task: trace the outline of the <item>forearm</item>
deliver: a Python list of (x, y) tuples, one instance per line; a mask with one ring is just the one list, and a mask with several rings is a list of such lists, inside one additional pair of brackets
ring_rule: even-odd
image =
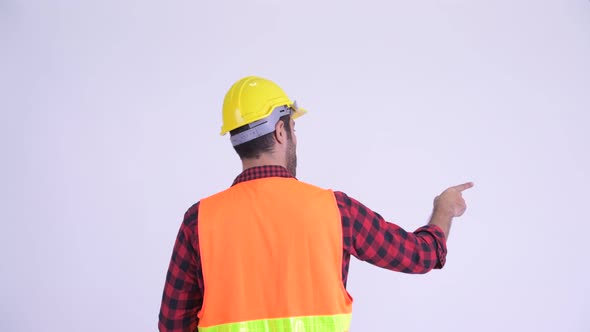
[(377, 230), (367, 235), (375, 240), (370, 243), (366, 242), (360, 245), (355, 240), (353, 243), (353, 255), (360, 259), (375, 265), (389, 270), (413, 274), (421, 274), (426, 273), (435, 268), (440, 268), (444, 265), (446, 254), (446, 245), (444, 237), (445, 236), (439, 228), (431, 225), (422, 227), (413, 232), (407, 232), (398, 225), (384, 221)]
[(434, 225), (440, 227), (443, 232), (445, 236), (445, 239), (448, 239), (450, 231), (452, 224), (453, 215), (449, 212), (438, 209), (434, 209), (430, 220), (428, 225)]

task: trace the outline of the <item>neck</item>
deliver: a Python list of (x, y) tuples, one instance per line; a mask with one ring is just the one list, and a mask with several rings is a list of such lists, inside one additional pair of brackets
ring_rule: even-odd
[(286, 163), (284, 161), (280, 160), (274, 156), (272, 155), (264, 154), (259, 157), (260, 158), (243, 159), (242, 162), (243, 170), (254, 167), (270, 165), (276, 165), (284, 167), (286, 167)]

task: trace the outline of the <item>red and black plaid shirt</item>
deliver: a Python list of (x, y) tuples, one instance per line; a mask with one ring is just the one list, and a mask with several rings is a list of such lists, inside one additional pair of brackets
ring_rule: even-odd
[[(407, 273), (425, 273), (434, 268), (440, 268), (444, 265), (447, 250), (444, 234), (439, 227), (432, 225), (423, 226), (410, 234), (397, 225), (387, 222), (378, 214), (344, 193), (334, 192), (341, 216), (343, 233), (342, 280), (346, 286), (349, 263), (351, 254), (361, 260), (386, 269)], [(198, 322), (197, 313), (202, 307), (204, 288), (199, 249), (198, 226), (197, 228), (199, 203), (195, 203), (186, 213), (176, 240), (166, 279), (159, 317), (159, 331), (179, 332), (184, 331), (196, 331)], [(233, 184), (266, 177), (294, 177), (282, 166), (262, 166), (247, 169), (236, 178)]]

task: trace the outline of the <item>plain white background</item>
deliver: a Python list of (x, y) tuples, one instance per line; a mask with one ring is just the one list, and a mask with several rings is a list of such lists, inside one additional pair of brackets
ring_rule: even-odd
[(428, 222), (434, 196), (450, 185), (473, 180), (476, 186), (465, 194), (468, 212), (454, 223), (449, 243), (448, 262), (445, 269), (418, 276), (394, 273), (353, 260), (348, 287), (355, 300), (352, 331), (590, 331), (590, 300), (588, 242), (590, 79), (590, 1), (500, 1), (176, 1), (1, 1), (0, 6), (0, 88), (1, 132), (0, 331), (155, 331), (165, 276), (175, 237), (186, 209), (201, 198), (228, 187), (241, 168), (227, 137), (219, 137), (221, 101), (228, 87), (242, 76), (254, 74), (273, 79), (310, 112), (297, 123), (300, 180), (345, 192), (410, 231)]

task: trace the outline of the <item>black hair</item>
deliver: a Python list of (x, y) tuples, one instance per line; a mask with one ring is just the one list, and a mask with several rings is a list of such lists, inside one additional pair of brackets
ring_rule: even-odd
[[(276, 142), (273, 132), (233, 147), (241, 159), (253, 159), (251, 158), (259, 159), (262, 153), (272, 152)], [(285, 115), (280, 118), (279, 121), (283, 121), (287, 135), (287, 139), (291, 139), (290, 115)], [(246, 125), (230, 131), (230, 135), (235, 135), (249, 129), (248, 125)]]

